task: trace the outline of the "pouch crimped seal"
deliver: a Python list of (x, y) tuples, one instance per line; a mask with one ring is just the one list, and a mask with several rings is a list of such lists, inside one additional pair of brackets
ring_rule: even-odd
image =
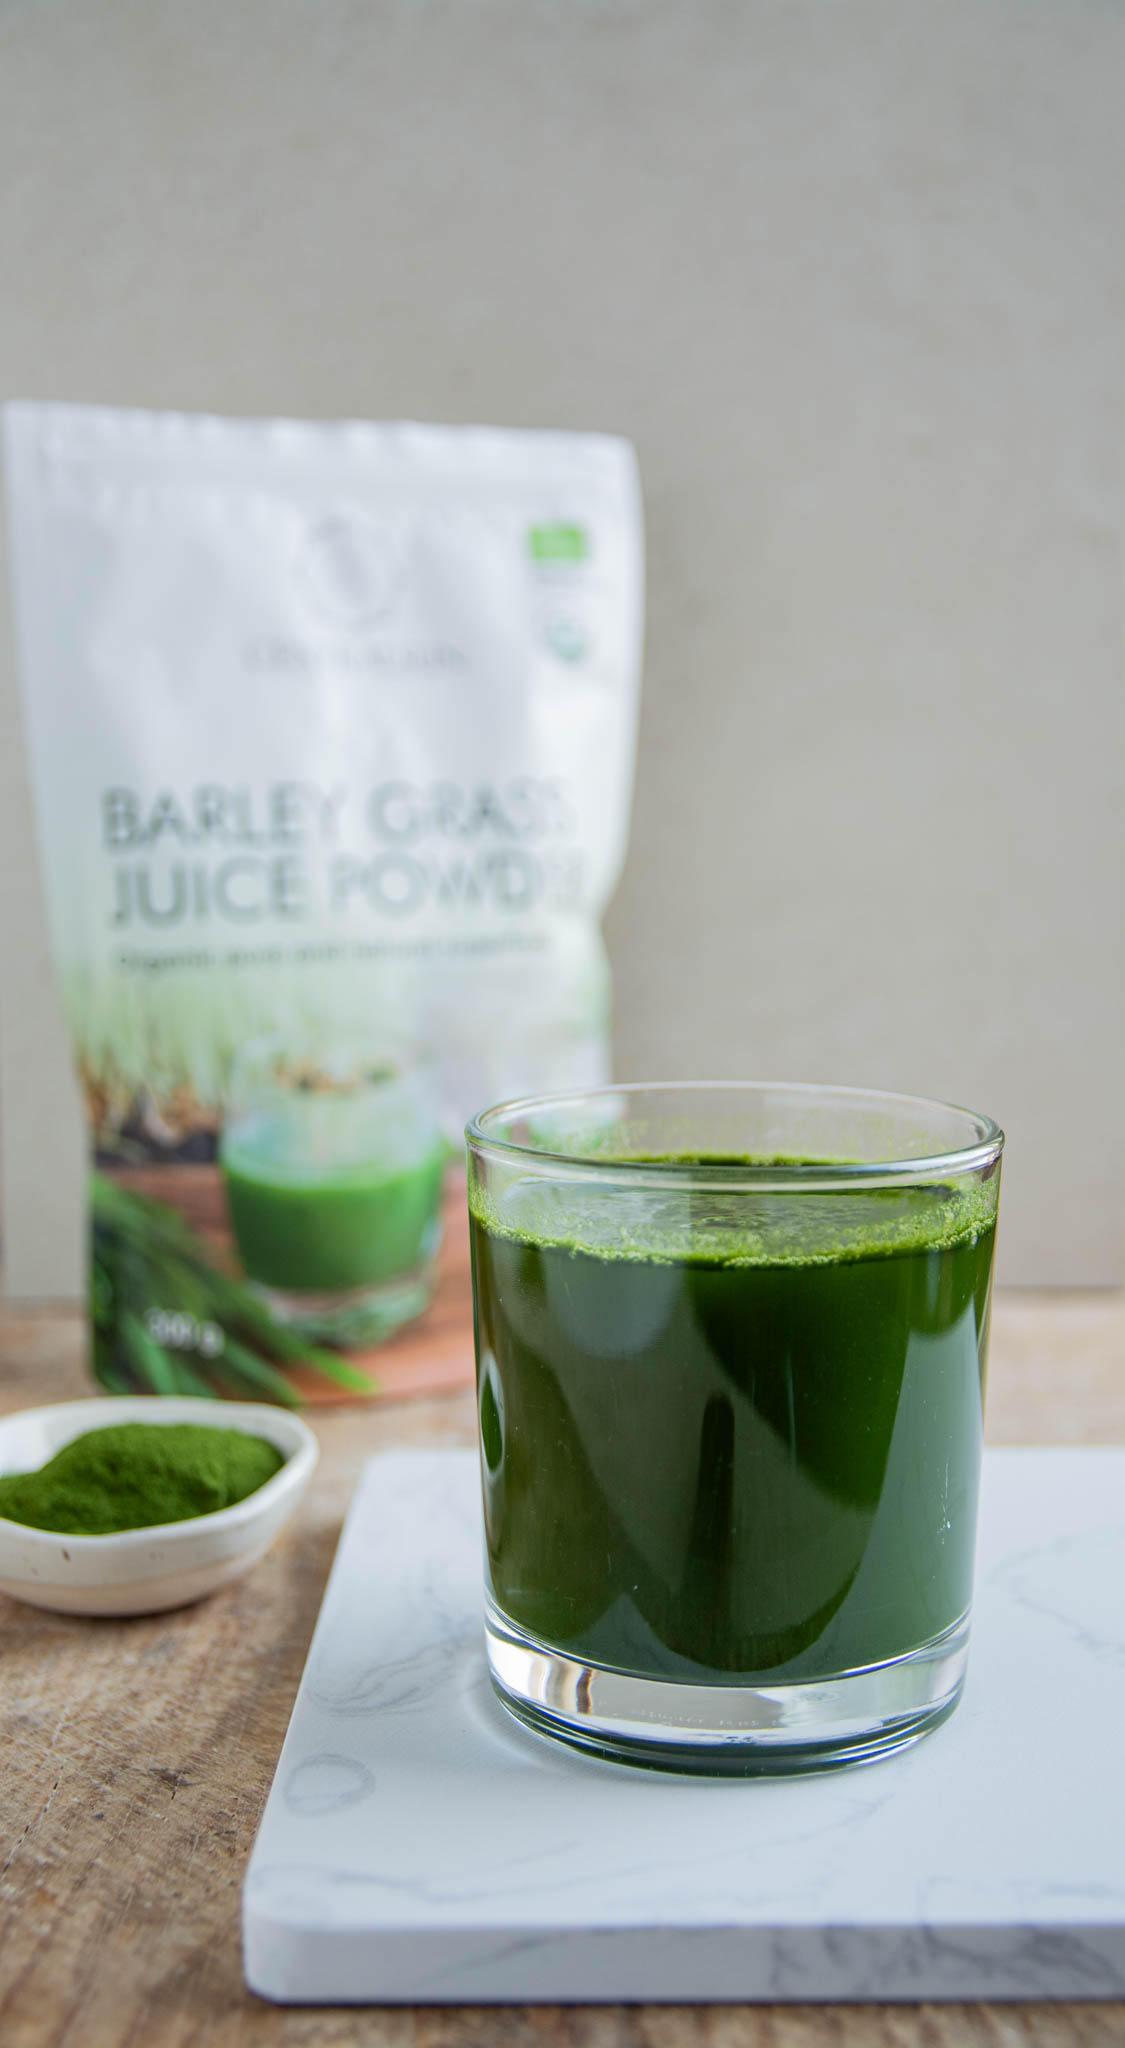
[(23, 402), (4, 409), (18, 657), (55, 961), (91, 1131), (93, 1363), (110, 1389), (323, 1399), (372, 1387), (368, 1344), (422, 1304), (432, 1283), (444, 1142), (486, 1101), (606, 1079), (609, 981), (599, 922), (624, 857), (634, 756), (643, 604), (641, 503), (633, 449), (617, 437), (401, 424), (246, 421)]

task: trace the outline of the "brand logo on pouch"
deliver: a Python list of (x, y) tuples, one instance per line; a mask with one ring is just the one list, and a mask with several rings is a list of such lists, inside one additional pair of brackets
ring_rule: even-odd
[(395, 606), (406, 574), (403, 550), (399, 536), (363, 512), (349, 510), (327, 514), (308, 529), (301, 545), (298, 568), (299, 580), (313, 608), (324, 622), (339, 628), (363, 629), (385, 619)]
[[(456, 673), (472, 668), (472, 651), (457, 638), (419, 633), (411, 599), (411, 563), (406, 540), (399, 529), (358, 508), (350, 506), (329, 511), (306, 526), (289, 558), (291, 586), (303, 616), (297, 633), (268, 633), (249, 640), (242, 649), (244, 664), (255, 672), (294, 676), (331, 672), (372, 677)], [(425, 586), (424, 536), (415, 532), (412, 553), (422, 550), (422, 582)]]

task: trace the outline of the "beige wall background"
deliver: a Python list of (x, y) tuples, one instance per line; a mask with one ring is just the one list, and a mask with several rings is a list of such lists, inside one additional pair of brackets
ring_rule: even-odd
[[(944, 1095), (996, 1114), (1009, 1131), (1001, 1253), (1006, 1280), (1097, 1283), (1122, 1279), (1121, 838), (1125, 9), (1108, 0), (308, 0), (7, 0), (0, 8), (0, 393), (232, 411), (426, 418), (620, 429), (639, 446), (650, 534), (648, 655), (632, 851), (607, 929), (616, 972), (619, 1073), (836, 1079)], [(79, 1285), (81, 1137), (45, 945), (9, 640), (0, 636), (0, 1099), (7, 1290), (63, 1294)]]

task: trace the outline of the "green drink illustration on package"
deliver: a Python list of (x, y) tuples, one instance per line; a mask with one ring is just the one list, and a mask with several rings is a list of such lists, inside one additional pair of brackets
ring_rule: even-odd
[(598, 923), (624, 858), (635, 735), (643, 580), (639, 491), (632, 448), (611, 436), (348, 422), (233, 421), (66, 405), (13, 404), (4, 415), (18, 658), (54, 959), (90, 1132), (90, 1360), (107, 1390), (304, 1401), (378, 1392), (381, 1347), (430, 1302), (438, 1275), (443, 1193), (459, 1181), (463, 1122), (479, 1105), (535, 1087), (596, 1084), (606, 1077), (609, 974)]
[(232, 1230), (244, 1270), (278, 1316), (314, 1337), (358, 1343), (378, 1340), (424, 1309), (432, 1293), (440, 1231), (440, 1202), (447, 1151), (423, 1074), (372, 1059), (362, 1048), (338, 1049), (322, 1060), (292, 1060), (275, 1041), (252, 1046), (237, 1064), (219, 1151)]

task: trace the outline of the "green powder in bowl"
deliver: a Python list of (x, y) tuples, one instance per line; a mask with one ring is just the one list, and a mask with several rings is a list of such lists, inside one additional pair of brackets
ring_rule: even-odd
[(276, 1474), (286, 1460), (273, 1443), (243, 1430), (194, 1424), (123, 1423), (89, 1431), (66, 1444), (38, 1470), (0, 1476), (0, 1517), (41, 1530), (91, 1536), (157, 1526), (213, 1514), (252, 1495)]

